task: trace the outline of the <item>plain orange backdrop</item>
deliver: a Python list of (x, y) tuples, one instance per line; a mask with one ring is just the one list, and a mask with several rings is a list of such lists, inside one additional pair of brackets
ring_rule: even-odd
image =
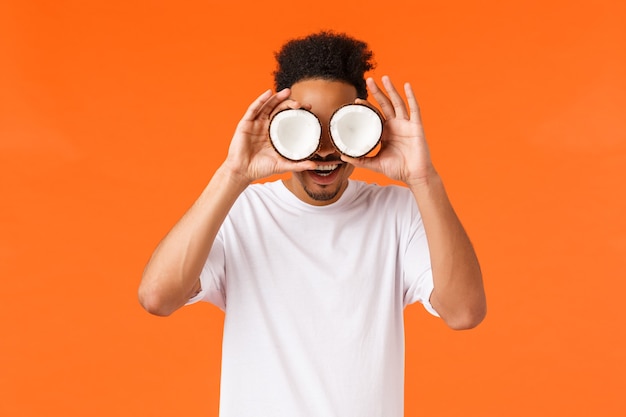
[[(234, 127), (252, 99), (272, 85), (273, 53), (287, 39), (321, 29), (344, 31), (370, 42), (378, 65), (372, 76), (390, 75), (395, 82), (411, 81), (418, 95), (433, 159), (480, 256), (488, 295), (489, 315), (479, 329), (456, 333), (415, 305), (407, 309), (406, 416), (626, 416), (626, 345), (624, 303), (626, 265), (626, 4), (622, 1), (474, 1), (318, 2), (108, 1), (1, 1), (0, 5), (0, 416), (217, 416), (222, 313), (211, 305), (193, 305), (165, 319), (148, 315), (137, 303), (136, 291), (143, 268), (154, 247), (197, 196), (225, 156)], [(386, 179), (359, 170), (355, 177), (386, 184)]]

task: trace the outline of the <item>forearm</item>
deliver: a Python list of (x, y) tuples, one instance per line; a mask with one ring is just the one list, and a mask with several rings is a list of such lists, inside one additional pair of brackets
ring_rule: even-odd
[(198, 199), (159, 244), (155, 250), (144, 271), (139, 289), (139, 298), (142, 305), (147, 311), (157, 315), (168, 315), (184, 305), (199, 288), (199, 277), (219, 229), (230, 209), (240, 194), (249, 185), (246, 180), (222, 166), (216, 172)]
[(409, 185), (417, 201), (428, 240), (434, 284), (434, 288), (430, 301), (434, 308), (452, 329), (465, 329), (474, 327), (480, 323), (486, 314), (486, 303), (480, 267), (475, 252), (469, 239), (449, 200), (441, 179), (434, 169), (427, 179), (416, 184)]

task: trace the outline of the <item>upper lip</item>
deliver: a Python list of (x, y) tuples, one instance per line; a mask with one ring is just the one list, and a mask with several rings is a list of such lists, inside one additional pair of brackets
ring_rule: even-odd
[(314, 157), (310, 159), (312, 161), (320, 165), (329, 165), (340, 164), (344, 162), (338, 157), (336, 156), (329, 156), (325, 158), (320, 157), (318, 156), (319, 157)]

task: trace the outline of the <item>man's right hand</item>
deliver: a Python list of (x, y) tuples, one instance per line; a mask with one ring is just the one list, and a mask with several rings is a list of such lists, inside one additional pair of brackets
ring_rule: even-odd
[(274, 95), (270, 89), (258, 97), (248, 108), (245, 114), (238, 124), (231, 142), (227, 158), (223, 166), (235, 175), (248, 184), (275, 174), (279, 174), (290, 171), (302, 171), (315, 168), (316, 164), (311, 161), (292, 162), (282, 157), (275, 151), (270, 142), (268, 132), (271, 117), (279, 111), (289, 108), (295, 109), (303, 107), (299, 102), (289, 99), (290, 89), (284, 89)]

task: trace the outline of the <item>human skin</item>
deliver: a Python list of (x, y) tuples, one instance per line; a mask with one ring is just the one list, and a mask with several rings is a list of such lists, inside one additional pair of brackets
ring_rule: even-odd
[[(227, 157), (194, 204), (159, 244), (145, 268), (139, 290), (139, 300), (146, 310), (157, 315), (168, 315), (184, 305), (200, 288), (199, 276), (219, 228), (238, 196), (252, 182), (278, 173), (293, 172), (285, 182), (286, 187), (300, 199), (310, 204), (325, 205), (335, 202), (343, 193), (355, 166), (379, 172), (395, 180), (403, 181), (413, 193), (420, 210), (430, 249), (434, 284), (430, 302), (450, 328), (457, 329), (472, 328), (482, 321), (486, 312), (486, 303), (479, 264), (471, 244), (449, 201), (441, 180), (432, 164), (425, 139), (418, 106), (410, 85), (404, 84), (408, 107), (388, 77), (382, 77), (385, 92), (370, 78), (366, 82), (385, 118), (380, 150), (374, 157), (354, 158), (342, 156), (333, 148), (327, 133), (328, 122), (333, 111), (344, 104), (352, 102), (371, 104), (356, 98), (356, 88), (343, 82), (315, 79), (303, 80), (276, 94), (266, 91), (253, 102), (236, 128)], [(267, 135), (270, 117), (281, 109), (303, 107), (311, 111), (321, 120), (324, 132), (321, 147), (311, 160), (296, 162), (289, 161), (279, 156), (270, 145)], [(317, 168), (336, 164), (337, 168), (329, 176), (320, 176), (313, 171)]]
[(326, 205), (337, 201), (347, 187), (349, 178), (355, 167), (341, 160), (341, 155), (332, 144), (329, 133), (329, 122), (334, 111), (343, 105), (353, 103), (357, 97), (356, 87), (346, 83), (321, 79), (312, 79), (298, 82), (292, 86), (290, 98), (300, 103), (317, 116), (322, 126), (322, 135), (319, 148), (311, 159), (318, 164), (329, 166), (338, 166), (328, 176), (321, 176), (310, 170), (295, 172), (285, 182), (286, 187), (299, 198), (303, 201), (313, 205)]

